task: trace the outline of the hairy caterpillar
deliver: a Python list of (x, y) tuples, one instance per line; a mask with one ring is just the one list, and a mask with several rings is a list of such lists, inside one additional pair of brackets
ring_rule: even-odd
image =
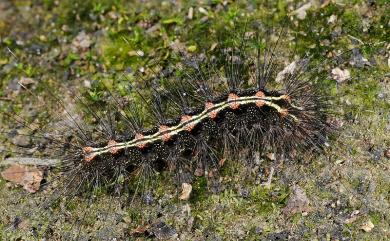
[[(317, 73), (323, 69), (311, 67), (309, 58), (293, 62), (295, 67), (284, 71), (277, 61), (279, 36), (276, 41), (267, 43), (266, 49), (261, 45), (262, 41), (255, 36), (240, 36), (240, 43), (222, 47), (217, 61), (205, 57), (184, 59), (183, 63), (175, 67), (176, 71), (162, 71), (144, 82), (151, 85), (152, 92), (149, 98), (144, 95), (141, 88), (134, 87), (134, 91), (141, 103), (126, 103), (114, 94), (106, 91), (108, 101), (103, 100), (104, 110), (95, 110), (85, 102), (81, 101), (86, 113), (99, 122), (100, 126), (85, 127), (86, 123), (80, 121), (66, 110), (63, 100), (53, 95), (67, 116), (71, 125), (63, 134), (67, 135), (65, 139), (58, 138), (58, 134), (35, 135), (34, 138), (45, 141), (55, 149), (62, 162), (59, 166), (61, 173), (59, 177), (61, 181), (49, 203), (59, 200), (63, 195), (74, 196), (88, 196), (91, 189), (106, 188), (115, 193), (141, 194), (146, 200), (153, 187), (149, 186), (150, 179), (159, 171), (168, 170), (172, 172), (179, 187), (181, 183), (191, 183), (194, 173), (205, 176), (214, 184), (218, 185), (216, 178), (223, 159), (242, 162), (243, 165), (251, 165), (255, 155), (263, 155), (273, 153), (291, 160), (302, 154), (306, 154), (321, 149), (331, 128), (327, 121), (328, 114), (327, 97), (316, 88)], [(155, 124), (144, 127), (143, 117), (145, 109), (149, 109)], [(250, 41), (258, 42), (257, 49), (250, 45)], [(246, 157), (242, 157), (243, 150), (250, 150)]]

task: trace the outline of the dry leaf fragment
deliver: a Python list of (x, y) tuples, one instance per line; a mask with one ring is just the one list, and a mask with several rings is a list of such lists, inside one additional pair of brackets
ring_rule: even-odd
[(194, 11), (193, 7), (190, 7), (188, 11), (187, 17), (189, 20), (193, 19)]
[(329, 17), (327, 22), (329, 23), (327, 24), (332, 24), (336, 22), (337, 20), (337, 15), (333, 15), (335, 14), (332, 15)]
[(34, 193), (39, 190), (41, 182), (43, 178), (43, 172), (37, 168), (36, 167), (32, 167), (20, 165), (18, 164), (14, 164), (2, 172), (1, 171), (1, 176), (6, 180), (23, 186), (24, 189), (31, 193)]
[(337, 67), (333, 69), (332, 68), (331, 74), (332, 72), (332, 78), (338, 82), (338, 83), (342, 83), (349, 79), (350, 79), (350, 71), (346, 69), (344, 70), (343, 70), (338, 67)]
[(27, 86), (35, 84), (37, 82), (33, 79), (28, 77), (22, 77), (19, 79), (19, 83), (23, 85), (23, 86)]
[(390, 148), (386, 150), (385, 149), (385, 154), (386, 158), (390, 159)]
[(361, 227), (361, 229), (365, 231), (365, 232), (369, 232), (374, 228), (374, 224), (370, 221), (372, 220), (369, 220), (364, 223), (363, 224)]
[(293, 75), (296, 71), (299, 66), (295, 60), (288, 65), (281, 71), (277, 74), (275, 81), (278, 83), (279, 83), (286, 79), (286, 78), (290, 78), (289, 76)]
[(224, 164), (226, 160), (226, 158), (224, 158), (220, 160), (219, 163), (219, 167), (222, 167)]
[(274, 153), (267, 153), (266, 156), (269, 160), (274, 161), (276, 160), (276, 157)]
[(137, 226), (137, 228), (136, 228), (131, 231), (131, 234), (143, 234), (151, 227), (148, 225), (144, 225), (146, 226)]
[(310, 2), (308, 3), (307, 3), (303, 5), (299, 8), (294, 11), (293, 14), (297, 16), (297, 18), (301, 20), (305, 19), (307, 14), (306, 11), (310, 9), (312, 7), (312, 3)]
[(198, 10), (199, 12), (205, 15), (208, 15), (208, 11), (204, 8), (203, 7), (199, 7)]
[(88, 35), (83, 31), (81, 31), (75, 38), (72, 42), (72, 48), (74, 52), (83, 52), (87, 51), (92, 44), (92, 41), (90, 36)]
[(188, 200), (192, 191), (192, 185), (188, 183), (182, 183), (182, 190), (181, 194), (179, 198), (181, 200)]

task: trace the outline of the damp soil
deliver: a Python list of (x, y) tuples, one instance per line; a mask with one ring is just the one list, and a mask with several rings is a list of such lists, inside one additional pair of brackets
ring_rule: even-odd
[[(33, 123), (41, 123), (58, 113), (57, 105), (50, 98), (49, 91), (59, 94), (67, 109), (77, 109), (73, 96), (81, 91), (93, 103), (98, 103), (103, 85), (118, 93), (126, 93), (126, 81), (136, 81), (131, 73), (136, 70), (145, 71), (156, 62), (167, 65), (179, 61), (174, 53), (198, 54), (216, 47), (218, 39), (202, 33), (206, 31), (214, 33), (236, 21), (244, 23), (246, 18), (255, 19), (267, 28), (286, 29), (284, 37), (294, 43), (295, 55), (329, 56), (359, 46), (352, 54), (351, 59), (334, 71), (334, 76), (323, 82), (323, 87), (330, 94), (335, 117), (331, 120), (339, 129), (327, 142), (324, 153), (289, 161), (271, 155), (261, 158), (251, 171), (255, 177), (249, 180), (243, 177), (249, 170), (239, 170), (227, 163), (222, 170), (219, 187), (215, 190), (208, 186), (205, 177), (197, 177), (192, 184), (192, 191), (188, 200), (179, 200), (177, 192), (168, 175), (163, 172), (157, 181), (158, 185), (144, 196), (142, 210), (123, 205), (128, 201), (126, 197), (105, 195), (92, 199), (75, 198), (64, 207), (60, 204), (44, 214), (29, 219), (22, 215), (38, 209), (37, 203), (48, 198), (50, 187), (31, 193), (0, 178), (0, 232), (4, 240), (25, 240), (40, 239), (43, 234), (39, 232), (50, 224), (49, 240), (79, 239), (85, 240), (230, 240), (390, 240), (390, 45), (390, 5), (386, 0), (322, 1), (268, 1), (256, 2), (211, 1), (189, 2), (183, 1), (156, 1), (86, 0), (82, 1), (26, 0), (1, 0), (0, 8), (0, 113), (14, 112)], [(11, 155), (16, 146), (27, 148), (33, 140), (0, 131), (0, 164)], [(24, 130), (3, 113), (0, 117), (0, 130)], [(59, 129), (62, 122), (54, 118), (48, 125), (48, 130)], [(46, 181), (56, 183), (49, 170), (45, 169)], [(24, 90), (17, 82), (22, 82), (30, 91)]]

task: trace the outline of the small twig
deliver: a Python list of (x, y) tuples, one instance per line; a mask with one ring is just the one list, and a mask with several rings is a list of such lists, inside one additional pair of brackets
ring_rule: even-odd
[(60, 160), (58, 159), (46, 159), (27, 157), (10, 157), (12, 158), (8, 158), (3, 161), (0, 162), (0, 166), (5, 166), (14, 164), (27, 165), (44, 166), (48, 166), (52, 167), (57, 166), (60, 162)]
[(364, 42), (358, 38), (348, 34), (349, 37), (354, 40), (359, 42), (359, 43), (364, 45)]

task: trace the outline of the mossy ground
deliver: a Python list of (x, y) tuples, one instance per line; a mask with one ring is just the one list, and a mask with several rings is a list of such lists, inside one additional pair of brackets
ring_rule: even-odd
[[(162, 221), (176, 229), (179, 240), (258, 240), (284, 238), (315, 240), (390, 240), (390, 178), (389, 161), (383, 153), (390, 148), (390, 81), (389, 72), (390, 6), (386, 0), (368, 1), (307, 1), (312, 4), (305, 12), (301, 8), (307, 2), (293, 1), (129, 1), (113, 0), (55, 1), (3, 0), (0, 4), (0, 79), (1, 111), (16, 111), (25, 118), (36, 118), (31, 112), (35, 109), (45, 112), (38, 119), (53, 113), (46, 87), (51, 86), (54, 92), (69, 95), (63, 101), (71, 100), (75, 90), (84, 89), (92, 102), (99, 101), (102, 84), (121, 94), (126, 95), (126, 81), (135, 81), (131, 69), (148, 68), (156, 63), (168, 65), (179, 60), (174, 53), (173, 42), (191, 53), (207, 52), (218, 40), (215, 33), (225, 27), (231, 30), (236, 22), (244, 23), (247, 18), (255, 19), (268, 27), (287, 29), (286, 38), (291, 40), (298, 57), (306, 54), (321, 57), (332, 51), (345, 51), (357, 43), (376, 44), (383, 47), (361, 47), (361, 53), (372, 65), (363, 67), (348, 67), (352, 79), (340, 84), (330, 80), (323, 83), (323, 87), (332, 97), (338, 121), (343, 123), (339, 136), (333, 138), (326, 153), (296, 163), (283, 163), (275, 167), (276, 173), (269, 189), (254, 182), (244, 183), (239, 173), (224, 169), (223, 181), (226, 185), (225, 191), (211, 195), (203, 178), (196, 179), (191, 199), (187, 202), (177, 200), (174, 188), (167, 188), (167, 175), (161, 177), (156, 188), (157, 197), (153, 205), (144, 207), (142, 213), (119, 205), (121, 197), (102, 197), (93, 202), (74, 200), (61, 215), (52, 211), (59, 217), (52, 235), (57, 239), (71, 237), (76, 232), (80, 233), (79, 238), (96, 240), (114, 237), (121, 239), (148, 239), (144, 235), (133, 236), (132, 231), (138, 226)], [(0, 178), (0, 210), (7, 215), (1, 217), (0, 230), (4, 232), (4, 239), (31, 239), (35, 234), (31, 231), (20, 229), (5, 233), (9, 223), (6, 216), (26, 202), (34, 207), (32, 200), (46, 194), (27, 195), (21, 189), (10, 189)], [(303, 189), (310, 201), (310, 210), (289, 216), (283, 212), (294, 185)], [(9, 96), (5, 90), (22, 77), (35, 79), (34, 92), (45, 100), (43, 104), (32, 106), (29, 94), (22, 91), (17, 95)], [(83, 30), (90, 42), (85, 49), (75, 48), (72, 42)], [(368, 232), (361, 229), (368, 220), (375, 226)], [(0, 118), (0, 127), (8, 125), (9, 118)], [(266, 172), (273, 163), (263, 163), (261, 168)], [(2, 136), (3, 149), (8, 148), (6, 137)], [(71, 223), (78, 223), (80, 230), (75, 230)], [(248, 189), (248, 195), (242, 195), (242, 189)], [(191, 7), (193, 11), (192, 19), (188, 17)]]

